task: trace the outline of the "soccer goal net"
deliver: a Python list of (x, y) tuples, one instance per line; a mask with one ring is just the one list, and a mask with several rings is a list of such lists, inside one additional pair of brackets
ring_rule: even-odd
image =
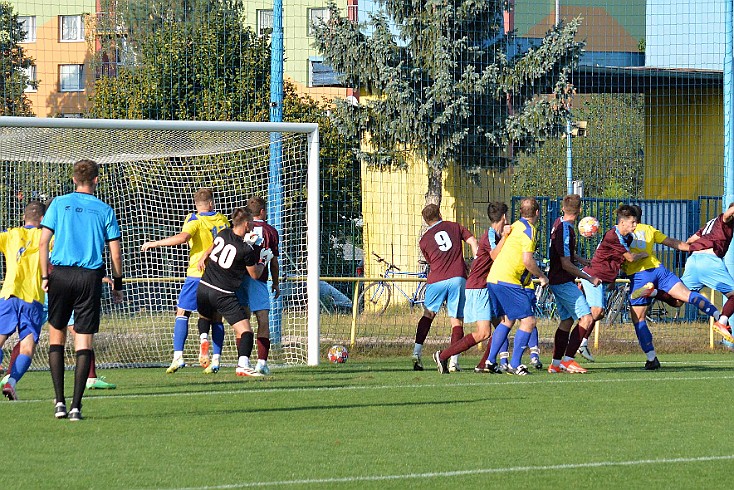
[[(317, 124), (64, 119), (0, 117), (0, 186), (3, 200), (0, 210), (0, 224), (4, 229), (22, 225), (23, 208), (32, 200), (46, 201), (74, 190), (71, 175), (73, 164), (84, 157), (100, 163), (100, 181), (96, 195), (114, 208), (121, 229), (125, 277), (125, 302), (115, 306), (106, 288), (100, 332), (95, 338), (95, 351), (99, 365), (139, 366), (168, 365), (172, 352), (172, 333), (178, 294), (186, 274), (189, 251), (187, 244), (141, 252), (141, 244), (180, 233), (185, 217), (195, 210), (193, 193), (206, 186), (214, 191), (215, 209), (228, 216), (234, 208), (243, 206), (253, 194), (267, 199), (269, 221), (280, 233), (280, 256), (281, 298), (271, 301), (270, 322), (271, 345), (270, 358), (275, 364), (318, 363), (318, 128)], [(195, 312), (191, 318), (184, 356), (188, 364), (197, 362), (199, 345)], [(235, 364), (237, 356), (233, 331), (227, 325), (222, 362)], [(33, 366), (47, 367), (47, 332), (45, 326)], [(72, 363), (72, 341), (67, 342), (67, 362)], [(6, 354), (15, 342), (13, 337), (6, 344)], [(253, 330), (258, 326), (253, 316)]]

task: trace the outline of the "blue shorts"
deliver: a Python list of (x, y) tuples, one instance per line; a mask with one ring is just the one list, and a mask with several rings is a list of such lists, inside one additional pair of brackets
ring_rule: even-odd
[(464, 315), (465, 293), (465, 289), (466, 279), (462, 277), (456, 277), (426, 285), (425, 294), (425, 300), (424, 304), (425, 308), (436, 314), (445, 301), (449, 318), (463, 319)]
[(38, 343), (39, 336), (43, 322), (43, 304), (36, 301), (29, 303), (16, 297), (11, 297), (6, 299), (0, 298), (0, 334), (9, 336), (17, 330), (19, 339), (23, 339), (29, 335), (33, 335), (34, 342)]
[(464, 323), (471, 323), (479, 321), (490, 321), (493, 317), (492, 312), (493, 312), (488, 289), (486, 287), (479, 289), (465, 289)]
[(488, 285), (501, 307), (508, 320), (516, 320), (534, 316), (534, 310), (536, 302), (535, 291), (518, 285), (502, 283), (498, 284), (489, 283)]
[(691, 290), (698, 291), (704, 287), (708, 287), (725, 295), (734, 291), (734, 279), (729, 273), (722, 259), (713, 254), (705, 253), (693, 253), (688, 258), (686, 262), (684, 273), (681, 280), (685, 286)]
[[(630, 292), (634, 291), (649, 282), (653, 283), (657, 289), (668, 293), (675, 285), (681, 282), (680, 278), (663, 266), (661, 265), (655, 268), (644, 270), (633, 274), (629, 277), (630, 281)], [(648, 297), (646, 298), (630, 299), (630, 304), (634, 306), (647, 305), (652, 304), (653, 298)]]
[(587, 304), (592, 308), (600, 308), (604, 309), (606, 306), (606, 295), (605, 293), (609, 283), (603, 283), (597, 286), (582, 278), (580, 281), (582, 285)]
[(245, 307), (249, 307), (251, 312), (266, 310), (270, 310), (270, 296), (268, 284), (264, 282), (245, 276), (241, 285), (235, 293), (241, 306)]
[(180, 292), (178, 299), (177, 307), (187, 311), (197, 311), (197, 303), (196, 298), (198, 286), (201, 279), (200, 277), (193, 277), (187, 276)]
[(574, 281), (561, 284), (549, 286), (554, 295), (557, 308), (557, 312), (561, 320), (565, 320), (569, 318), (576, 320), (591, 313), (589, 305), (584, 294), (578, 287)]

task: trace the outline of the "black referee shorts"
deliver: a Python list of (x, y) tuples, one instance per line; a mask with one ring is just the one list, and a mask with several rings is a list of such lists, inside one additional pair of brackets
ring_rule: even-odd
[(218, 312), (225, 318), (231, 326), (247, 318), (234, 293), (227, 293), (216, 290), (200, 282), (197, 291), (197, 309), (200, 315), (210, 319)]
[(48, 321), (51, 326), (60, 330), (66, 328), (73, 311), (75, 318), (74, 330), (78, 333), (85, 334), (93, 334), (99, 332), (102, 288), (102, 280), (105, 274), (104, 268), (95, 270), (72, 266), (54, 266), (49, 275), (48, 286)]

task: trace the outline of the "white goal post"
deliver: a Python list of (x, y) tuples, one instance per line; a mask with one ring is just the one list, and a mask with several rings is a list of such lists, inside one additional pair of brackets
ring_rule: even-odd
[[(172, 351), (171, 337), (177, 296), (186, 273), (189, 248), (185, 245), (140, 252), (141, 243), (177, 234), (187, 214), (194, 211), (193, 194), (201, 186), (214, 189), (216, 210), (228, 215), (236, 207), (243, 206), (250, 195), (264, 196), (281, 237), (280, 273), (283, 296), (271, 309), (271, 357), (276, 364), (306, 363), (313, 366), (319, 363), (319, 242), (319, 125), (310, 123), (121, 120), (0, 117), (0, 225), (3, 229), (22, 225), (22, 208), (32, 200), (45, 200), (72, 191), (71, 168), (76, 161), (85, 158), (97, 161), (102, 169), (97, 194), (114, 208), (121, 228), (126, 285), (126, 302), (116, 306), (105, 295), (102, 325), (95, 341), (95, 352), (100, 365), (168, 365)], [(190, 322), (185, 358), (192, 363), (198, 356), (195, 314)], [(228, 326), (222, 362), (234, 363), (236, 356), (232, 331)], [(37, 352), (34, 367), (45, 367), (47, 350), (42, 345)], [(41, 342), (48, 338), (44, 327)], [(253, 317), (253, 331), (258, 325)]]

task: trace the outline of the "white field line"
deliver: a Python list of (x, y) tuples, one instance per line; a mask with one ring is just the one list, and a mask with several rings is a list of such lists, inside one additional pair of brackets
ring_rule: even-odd
[(362, 482), (412, 480), (466, 476), (523, 472), (537, 472), (541, 471), (550, 472), (567, 470), (648, 465), (662, 465), (688, 463), (699, 463), (729, 461), (734, 460), (734, 455), (720, 455), (716, 456), (686, 457), (620, 461), (606, 461), (571, 464), (485, 468), (440, 472), (396, 474), (390, 475), (354, 476), (333, 478), (286, 480), (263, 482), (242, 482), (223, 485), (181, 488), (175, 490), (210, 490), (260, 487), (278, 487), (296, 485), (316, 485), (346, 483), (351, 484)]
[[(422, 389), (439, 387), (444, 389), (468, 387), (491, 387), (495, 389), (500, 389), (505, 386), (592, 383), (596, 384), (617, 383), (701, 381), (734, 379), (734, 374), (719, 376), (679, 376), (662, 378), (643, 376), (616, 378), (594, 379), (591, 374), (569, 374), (547, 375), (543, 372), (536, 375), (541, 379), (533, 380), (535, 375), (514, 381), (490, 382), (497, 377), (507, 378), (503, 375), (473, 375), (473, 377), (480, 377), (486, 381), (468, 382), (461, 382), (452, 384), (438, 383), (424, 383), (381, 385), (360, 385), (338, 386), (277, 388), (255, 388), (247, 381), (243, 381), (243, 389), (231, 390), (186, 391), (171, 393), (161, 393), (114, 395), (96, 395), (85, 399), (89, 400), (121, 400), (180, 397), (238, 395), (250, 395), (290, 393), (385, 390), (402, 389)], [(35, 403), (48, 403), (50, 399), (20, 399), (12, 404)], [(436, 373), (437, 377), (442, 376)]]

